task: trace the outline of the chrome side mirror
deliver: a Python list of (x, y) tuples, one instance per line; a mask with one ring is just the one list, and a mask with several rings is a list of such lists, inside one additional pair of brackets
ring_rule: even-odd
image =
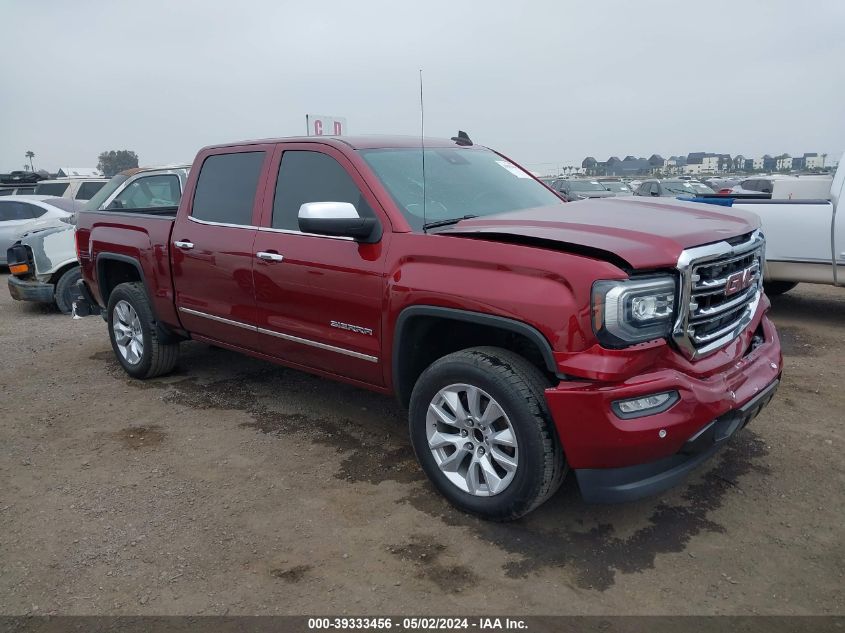
[(331, 236), (350, 237), (362, 242), (378, 242), (381, 236), (380, 226), (375, 218), (362, 218), (353, 204), (346, 202), (339, 202), (328, 201), (324, 202), (311, 202), (302, 204), (298, 213), (298, 222), (301, 232)]

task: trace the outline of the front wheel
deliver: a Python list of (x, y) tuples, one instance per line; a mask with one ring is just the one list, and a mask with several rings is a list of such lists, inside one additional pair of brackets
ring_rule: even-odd
[(543, 394), (549, 383), (542, 373), (524, 358), (507, 350), (490, 347), (480, 347), (457, 352), (441, 358), (424, 371), (415, 385), (410, 402), (409, 419), (412, 446), (423, 469), (438, 491), (459, 509), (493, 520), (511, 520), (521, 517), (547, 500), (560, 486), (566, 470), (562, 449), (553, 429)]
[(161, 340), (144, 286), (138, 282), (119, 284), (110, 294), (107, 311), (107, 321), (110, 338), (115, 355), (123, 368), (130, 376), (143, 379), (166, 374), (172, 370), (178, 358), (179, 343), (166, 343)]

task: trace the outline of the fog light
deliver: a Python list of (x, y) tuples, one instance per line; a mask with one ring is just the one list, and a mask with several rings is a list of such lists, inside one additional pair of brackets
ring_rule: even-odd
[(679, 395), (677, 391), (670, 391), (636, 398), (614, 401), (611, 406), (615, 414), (622, 419), (631, 419), (656, 414), (667, 410), (679, 400)]

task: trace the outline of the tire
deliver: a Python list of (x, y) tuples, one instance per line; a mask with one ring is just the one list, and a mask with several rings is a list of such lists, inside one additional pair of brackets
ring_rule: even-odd
[(55, 302), (60, 311), (65, 314), (71, 314), (73, 304), (77, 297), (78, 292), (76, 288), (76, 283), (81, 277), (81, 268), (77, 265), (69, 269), (63, 273), (55, 285), (54, 296)]
[[(179, 343), (164, 343), (154, 318), (148, 297), (143, 284), (139, 282), (119, 284), (110, 294), (106, 313), (109, 335), (114, 353), (124, 370), (132, 377), (142, 379), (156, 377), (170, 372), (174, 367), (178, 359)], [(122, 345), (126, 340), (131, 342)]]
[[(434, 486), (452, 504), (463, 511), (496, 521), (514, 520), (536, 508), (554, 494), (562, 482), (567, 470), (562, 448), (554, 430), (543, 392), (550, 384), (541, 371), (518, 354), (496, 347), (479, 347), (452, 353), (436, 361), (423, 372), (413, 389), (409, 409), (409, 424), (412, 445), (420, 465)], [(459, 411), (449, 411), (455, 392), (465, 411), (485, 411), (485, 416), (468, 416), (473, 425), (444, 423), (438, 409), (457, 422)], [(516, 447), (495, 444), (505, 428), (510, 428)], [(491, 402), (497, 403), (503, 415), (495, 421), (486, 411)], [(481, 391), (475, 407), (466, 400), (473, 389)], [(485, 474), (496, 460), (492, 479)], [(449, 441), (441, 448), (431, 448), (445, 439)], [(480, 469), (474, 477), (469, 473), (476, 467)], [(487, 455), (486, 470), (481, 461)], [(456, 472), (449, 472), (459, 463)], [(502, 468), (503, 463), (514, 470)]]
[(773, 297), (779, 296), (791, 290), (797, 286), (799, 282), (777, 281), (764, 281), (764, 291), (768, 296)]

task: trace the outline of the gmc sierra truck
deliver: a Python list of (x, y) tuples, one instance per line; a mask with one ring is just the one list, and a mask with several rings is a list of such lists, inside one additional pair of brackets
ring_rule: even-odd
[(566, 203), (513, 161), (460, 135), (451, 141), (433, 139), (316, 137), (253, 141), (201, 149), (192, 167), (178, 209), (135, 212), (131, 209), (80, 212), (75, 239), (83, 276), (77, 313), (103, 313), (116, 358), (129, 375), (143, 380), (173, 369), (181, 340), (197, 340), (397, 397), (409, 412), (410, 439), (420, 464), (436, 488), (457, 507), (487, 518), (505, 520), (522, 516), (552, 496), (571, 467), (587, 501), (612, 502), (634, 499), (668, 489), (714, 453), (769, 402), (781, 378), (781, 349), (762, 288), (763, 239), (756, 216), (694, 203), (657, 204), (647, 199), (605, 199)]

